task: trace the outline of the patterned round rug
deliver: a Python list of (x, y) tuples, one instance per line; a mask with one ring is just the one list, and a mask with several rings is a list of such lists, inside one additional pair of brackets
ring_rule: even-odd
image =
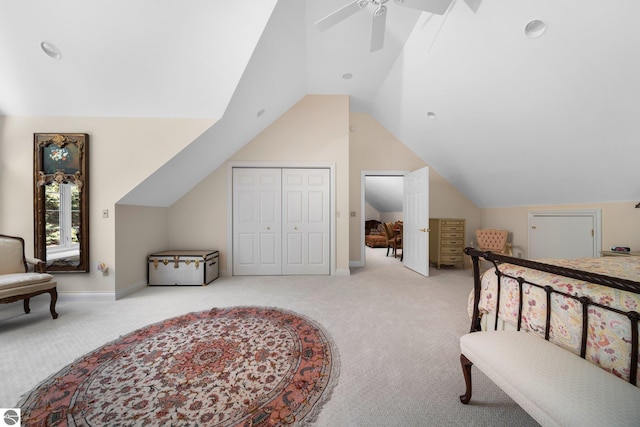
[(312, 320), (292, 312), (274, 308), (236, 307), (187, 314), (139, 329), (84, 356), (52, 376), (28, 394), (18, 405), (22, 410), (23, 425), (67, 425), (72, 426), (149, 425), (266, 426), (300, 424), (313, 421), (337, 381), (339, 366), (337, 351), (326, 331)]

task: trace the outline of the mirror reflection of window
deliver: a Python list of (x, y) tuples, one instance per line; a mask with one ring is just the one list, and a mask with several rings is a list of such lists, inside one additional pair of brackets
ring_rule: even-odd
[(45, 186), (45, 223), (47, 254), (47, 264), (64, 262), (73, 265), (79, 262), (80, 198), (80, 194), (77, 185), (53, 182)]

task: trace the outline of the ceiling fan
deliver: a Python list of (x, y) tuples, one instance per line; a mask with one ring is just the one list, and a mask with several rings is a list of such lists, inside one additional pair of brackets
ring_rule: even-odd
[[(373, 14), (370, 51), (373, 52), (382, 49), (384, 43), (384, 39), (387, 7), (384, 5), (390, 0), (355, 0), (350, 3), (319, 20), (315, 24), (320, 31), (326, 30), (371, 4), (376, 8)], [(435, 14), (443, 15), (455, 0), (392, 0), (395, 4)], [(465, 0), (468, 6), (476, 13), (482, 0)]]

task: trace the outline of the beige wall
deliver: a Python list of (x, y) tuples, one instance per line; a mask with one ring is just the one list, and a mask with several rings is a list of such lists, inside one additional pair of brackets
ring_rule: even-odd
[[(0, 233), (22, 236), (25, 240), (27, 254), (33, 256), (33, 133), (73, 132), (89, 134), (90, 226), (90, 267), (92, 271), (88, 274), (56, 274), (60, 292), (114, 293), (118, 269), (115, 265), (115, 224), (117, 220), (115, 205), (119, 199), (213, 124), (212, 120), (51, 117), (0, 117)], [(126, 248), (130, 243), (147, 240), (154, 237), (143, 233), (133, 233), (125, 237), (120, 247)], [(110, 265), (109, 276), (104, 276), (94, 269), (99, 260)], [(109, 209), (109, 218), (101, 218), (102, 209)], [(135, 263), (139, 260), (125, 260), (119, 267), (126, 268), (128, 262)], [(135, 224), (129, 224), (132, 230), (145, 230)], [(145, 219), (139, 219), (138, 224), (144, 225)], [(119, 281), (119, 287), (128, 285)], [(144, 265), (138, 268), (144, 273)]]
[(168, 208), (124, 205), (116, 205), (115, 248), (115, 264), (118, 272), (115, 290), (118, 295), (133, 286), (146, 286), (147, 280), (146, 274), (147, 256), (152, 253), (166, 250), (169, 246), (168, 225)]
[(335, 268), (339, 274), (348, 272), (348, 258), (349, 236), (348, 232), (349, 156), (349, 101), (347, 96), (313, 96), (305, 97), (240, 150), (225, 164), (206, 178), (195, 188), (170, 208), (169, 225), (171, 240), (175, 245), (182, 247), (196, 244), (221, 251), (221, 271), (227, 273), (228, 247), (227, 241), (228, 225), (227, 206), (228, 196), (228, 162), (267, 162), (271, 165), (280, 164), (284, 166), (325, 163), (335, 164), (336, 192), (335, 196), (337, 216), (335, 220), (336, 236)]
[[(365, 113), (350, 113), (350, 125), (352, 129), (350, 140), (350, 211), (356, 212), (356, 216), (350, 218), (350, 260), (354, 263), (362, 262), (361, 257), (361, 250), (364, 243), (364, 231), (362, 226), (361, 199), (362, 201), (361, 177), (362, 171), (412, 171), (428, 165), (392, 134), (369, 115)], [(467, 225), (467, 240), (470, 241), (473, 231), (480, 226), (480, 210), (432, 168), (429, 168), (429, 200), (430, 217), (442, 217), (465, 218)]]
[(506, 229), (510, 231), (510, 237), (515, 248), (522, 251), (522, 256), (526, 258), (528, 249), (528, 215), (530, 211), (561, 210), (600, 209), (602, 213), (602, 250), (608, 250), (612, 246), (627, 246), (636, 251), (640, 250), (640, 209), (635, 209), (636, 202), (628, 202), (604, 203), (565, 205), (541, 206), (531, 206), (504, 208), (482, 209), (482, 227)]

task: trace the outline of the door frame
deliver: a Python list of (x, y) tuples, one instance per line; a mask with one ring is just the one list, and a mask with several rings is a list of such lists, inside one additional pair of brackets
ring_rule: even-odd
[(300, 169), (311, 168), (320, 168), (329, 169), (330, 179), (329, 189), (330, 193), (329, 199), (330, 229), (329, 241), (330, 275), (336, 275), (336, 226), (335, 222), (336, 212), (336, 192), (335, 163), (318, 163), (263, 161), (227, 161), (227, 198), (226, 202), (227, 210), (227, 272), (233, 277), (233, 168), (296, 168)]
[(404, 178), (404, 175), (411, 171), (407, 170), (361, 170), (361, 185), (360, 190), (361, 194), (360, 213), (360, 224), (359, 228), (360, 238), (360, 259), (356, 261), (350, 261), (350, 267), (366, 267), (365, 242), (364, 228), (365, 226), (365, 195), (366, 185), (365, 187), (366, 176), (399, 176)]
[(594, 257), (600, 257), (602, 248), (602, 213), (601, 209), (583, 209), (579, 210), (553, 210), (531, 211), (528, 213), (527, 234), (527, 257), (529, 257), (531, 253), (531, 228), (534, 217), (553, 216), (573, 217), (578, 216), (583, 217), (587, 216), (592, 218), (594, 225), (594, 236), (593, 249)]

